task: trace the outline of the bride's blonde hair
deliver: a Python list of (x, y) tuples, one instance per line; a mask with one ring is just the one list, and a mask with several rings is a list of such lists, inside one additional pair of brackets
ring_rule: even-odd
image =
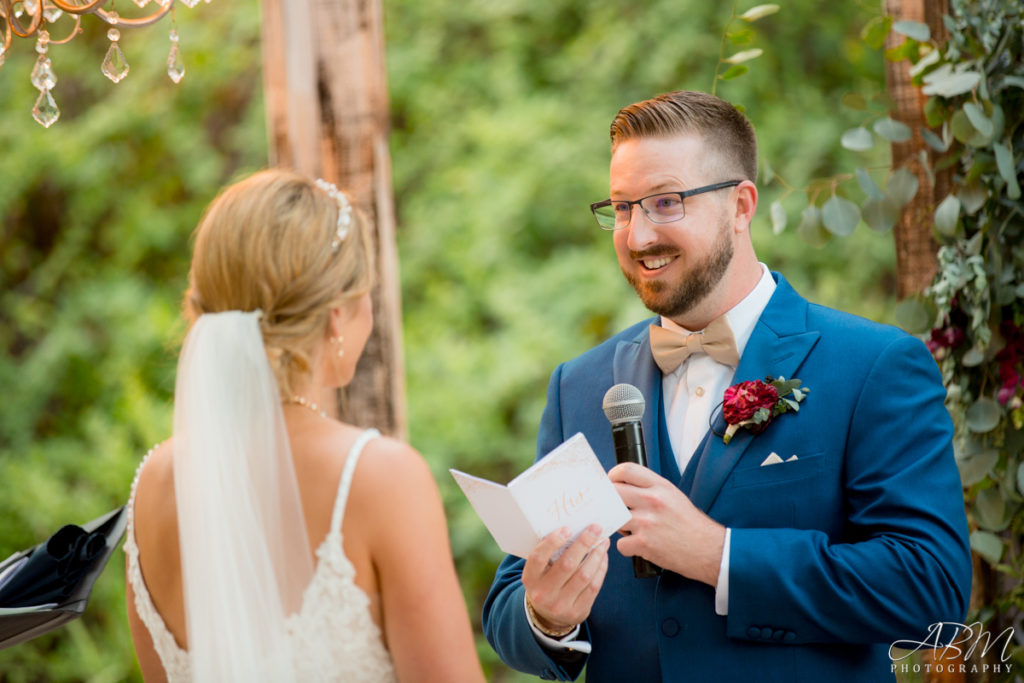
[(201, 314), (233, 310), (262, 310), (261, 328), (268, 357), (283, 398), (293, 395), (297, 380), (312, 371), (311, 354), (317, 343), (326, 337), (330, 309), (347, 303), (369, 291), (374, 281), (372, 238), (363, 214), (354, 208), (351, 228), (335, 250), (331, 245), (337, 234), (338, 203), (310, 180), (292, 171), (272, 169), (257, 173), (224, 189), (210, 204), (197, 227), (188, 289), (182, 306), (190, 326)]

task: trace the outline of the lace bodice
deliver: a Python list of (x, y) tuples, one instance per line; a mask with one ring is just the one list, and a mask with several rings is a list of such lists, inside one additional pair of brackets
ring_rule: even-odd
[[(397, 680), (391, 658), (383, 643), (380, 630), (370, 616), (368, 596), (355, 584), (355, 569), (343, 551), (341, 528), (346, 501), (357, 462), (366, 443), (380, 434), (372, 429), (364, 432), (356, 439), (344, 464), (328, 534), (316, 551), (317, 563), (311, 582), (305, 591), (300, 611), (288, 617), (287, 628), (292, 647), (297, 680), (307, 681), (384, 682)], [(138, 548), (134, 536), (134, 501), (139, 475), (145, 463), (145, 458), (139, 467), (132, 485), (128, 506), (128, 522), (125, 545), (128, 579), (134, 592), (136, 611), (150, 634), (170, 683), (188, 683), (191, 679), (188, 652), (180, 648), (153, 604), (141, 573)]]

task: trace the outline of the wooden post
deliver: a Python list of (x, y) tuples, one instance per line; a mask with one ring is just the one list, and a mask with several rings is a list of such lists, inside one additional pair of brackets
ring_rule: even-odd
[[(892, 143), (892, 168), (906, 166), (915, 174), (919, 182), (918, 193), (904, 210), (894, 230), (897, 260), (898, 297), (903, 298), (920, 293), (930, 284), (937, 271), (936, 255), (938, 246), (932, 235), (934, 209), (950, 190), (951, 179), (949, 171), (937, 174), (933, 185), (919, 159), (922, 150), (928, 155), (929, 165), (934, 163), (936, 154), (922, 139), (920, 129), (925, 126), (924, 105), (927, 98), (911, 81), (908, 61), (895, 63), (886, 61), (887, 89), (894, 103), (893, 118), (907, 124), (913, 132), (912, 138), (904, 143)], [(885, 0), (885, 12), (896, 20), (909, 20), (928, 24), (933, 39), (941, 45), (945, 42), (946, 31), (942, 19), (947, 10), (946, 0)], [(904, 37), (891, 31), (886, 42), (887, 49), (903, 42)]]
[(264, 80), (271, 164), (293, 168), (309, 176), (325, 178), (349, 192), (375, 225), (378, 274), (378, 285), (373, 294), (375, 327), (351, 384), (339, 393), (337, 409), (344, 420), (358, 425), (373, 426), (401, 439), (406, 437), (399, 278), (388, 144), (389, 114), (381, 6), (380, 0), (271, 0), (262, 0)]

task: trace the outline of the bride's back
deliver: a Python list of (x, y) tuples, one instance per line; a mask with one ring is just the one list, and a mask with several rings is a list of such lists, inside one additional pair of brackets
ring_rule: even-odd
[(328, 418), (316, 404), (351, 379), (372, 327), (372, 245), (366, 222), (334, 186), (284, 171), (265, 171), (227, 188), (210, 206), (198, 227), (184, 308), (191, 327), (179, 362), (175, 401), (175, 436), (149, 454), (134, 485), (128, 541), (128, 610), (139, 661), (147, 680), (386, 680), (396, 673), (404, 680), (483, 680), (450, 554), (442, 504), (428, 466), (413, 448)]

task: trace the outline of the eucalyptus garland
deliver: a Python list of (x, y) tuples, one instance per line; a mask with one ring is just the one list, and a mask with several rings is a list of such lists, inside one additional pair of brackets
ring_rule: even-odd
[(969, 510), (972, 549), (984, 560), (989, 577), (985, 601), (971, 617), (1016, 629), (1018, 664), (1024, 651), (1022, 619), (1024, 612), (1024, 553), (1020, 544), (1024, 528), (1024, 253), (1024, 204), (1020, 185), (1024, 169), (1024, 0), (952, 0), (945, 21), (949, 36), (944, 45), (936, 45), (926, 33), (909, 37), (898, 56), (912, 60), (911, 73), (929, 99), (924, 112), (931, 130), (921, 131), (924, 139), (939, 155), (932, 173), (951, 169), (954, 187), (934, 208), (934, 233), (939, 243), (937, 276), (923, 295), (923, 302), (936, 316), (926, 341), (941, 368), (956, 429), (955, 447)]

